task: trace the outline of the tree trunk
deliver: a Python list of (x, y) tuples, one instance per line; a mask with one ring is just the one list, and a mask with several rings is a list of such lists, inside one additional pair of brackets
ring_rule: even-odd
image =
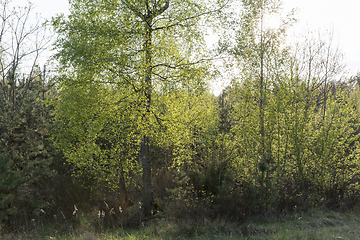
[(145, 128), (145, 134), (143, 137), (140, 147), (140, 160), (142, 163), (143, 174), (142, 179), (143, 186), (142, 193), (142, 206), (144, 217), (146, 217), (152, 214), (154, 207), (154, 202), (151, 171), (152, 171), (152, 167), (150, 155), (150, 141), (148, 135), (149, 121), (151, 101), (152, 86), (151, 77), (152, 69), (151, 65), (152, 57), (152, 37), (151, 20), (150, 16), (147, 20), (145, 36), (144, 43), (144, 52), (145, 56), (144, 67), (144, 80), (143, 101), (144, 106), (143, 121)]
[(144, 217), (151, 215), (154, 208), (154, 199), (153, 194), (152, 179), (151, 174), (152, 176), (152, 166), (150, 157), (149, 140), (145, 135), (141, 144), (140, 157), (141, 157), (143, 173), (142, 178), (143, 187), (142, 192), (142, 206)]

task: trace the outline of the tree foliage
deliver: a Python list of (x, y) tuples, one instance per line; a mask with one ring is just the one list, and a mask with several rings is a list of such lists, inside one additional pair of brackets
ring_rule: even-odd
[(233, 138), (239, 152), (233, 163), (238, 171), (236, 179), (249, 187), (249, 192), (255, 207), (266, 210), (279, 208), (284, 209), (291, 208), (300, 203), (306, 208), (318, 204), (321, 200), (337, 206), (352, 187), (352, 182), (357, 179), (358, 169), (358, 157), (356, 143), (358, 137), (356, 116), (348, 94), (335, 86), (342, 79), (341, 71), (343, 67), (340, 54), (331, 47), (331, 42), (309, 38), (301, 48), (296, 44), (294, 48), (284, 45), (283, 41), (287, 27), (291, 20), (285, 20), (279, 29), (266, 28), (265, 15), (268, 11), (272, 12), (277, 9), (265, 6), (273, 1), (244, 2), (244, 12), (237, 37), (233, 44), (222, 48), (232, 55), (241, 71), (232, 84), (232, 98), (235, 103), (231, 115)]
[[(197, 0), (132, 1), (128, 0), (70, 0), (70, 16), (61, 15), (53, 18), (51, 23), (58, 36), (54, 46), (58, 68), (52, 81), (56, 87), (49, 85), (47, 71), (37, 66), (38, 56), (45, 46), (46, 38), (29, 48), (33, 36), (39, 37), (42, 29), (37, 26), (26, 31), (26, 21), (31, 7), (12, 11), (3, 2), (0, 68), (0, 178), (1, 222), (10, 225), (16, 222), (16, 216), (26, 219), (54, 219), (82, 229), (90, 226), (103, 231), (104, 226), (120, 227), (144, 225), (156, 218), (175, 219), (180, 227), (190, 231), (211, 219), (229, 219), (240, 222), (254, 214), (281, 213), (319, 207), (347, 209), (358, 206), (359, 194), (359, 76), (345, 79), (341, 53), (333, 47), (331, 33), (325, 38), (320, 34), (307, 33), (298, 43), (289, 43), (286, 38), (287, 31), (295, 22), (292, 11), (281, 19), (279, 27), (268, 26), (268, 19), (281, 14), (281, 0), (244, 0), (236, 2)], [(220, 66), (211, 64), (212, 54), (205, 45), (204, 37), (210, 25), (221, 35), (216, 54), (223, 57), (226, 75), (231, 77), (231, 82), (218, 97), (209, 92), (210, 81), (222, 77), (212, 71)]]
[[(101, 83), (108, 86), (113, 85), (117, 91), (125, 93), (124, 99), (133, 98), (135, 107), (132, 111), (138, 111), (137, 124), (141, 135), (140, 139), (139, 155), (142, 165), (142, 173), (143, 177), (142, 186), (143, 198), (142, 202), (145, 216), (153, 211), (154, 205), (151, 175), (152, 161), (150, 157), (151, 135), (152, 131), (151, 116), (153, 112), (153, 94), (170, 92), (176, 89), (191, 86), (195, 89), (200, 89), (207, 85), (204, 75), (207, 71), (208, 66), (204, 63), (206, 56), (206, 50), (203, 38), (205, 29), (201, 27), (210, 13), (217, 11), (219, 7), (218, 3), (194, 1), (144, 1), (140, 2), (124, 1), (102, 1), (92, 2), (80, 0), (71, 2), (71, 13), (68, 18), (60, 17), (54, 19), (53, 24), (60, 37), (55, 46), (60, 51), (57, 55), (64, 71), (69, 71), (75, 76), (72, 80), (86, 86), (85, 91), (94, 82)], [(63, 78), (59, 78), (59, 82), (64, 82)]]

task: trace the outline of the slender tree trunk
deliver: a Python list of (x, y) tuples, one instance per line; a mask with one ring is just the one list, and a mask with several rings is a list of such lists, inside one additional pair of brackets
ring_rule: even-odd
[(145, 36), (144, 43), (144, 51), (145, 57), (144, 76), (144, 84), (145, 86), (143, 92), (143, 102), (144, 106), (143, 121), (146, 129), (140, 147), (140, 160), (142, 163), (143, 176), (142, 177), (143, 188), (142, 191), (142, 203), (143, 213), (145, 217), (150, 215), (154, 208), (154, 202), (152, 182), (152, 167), (150, 155), (150, 143), (147, 131), (149, 126), (149, 121), (151, 102), (152, 87), (151, 76), (152, 68), (151, 70), (152, 52), (152, 37), (151, 20), (150, 16), (147, 20)]
[(141, 144), (140, 157), (141, 157), (143, 173), (142, 178), (143, 187), (142, 192), (142, 205), (143, 213), (145, 217), (150, 215), (152, 212), (154, 208), (154, 201), (153, 194), (152, 179), (151, 174), (152, 176), (152, 166), (150, 156), (149, 140), (148, 137), (144, 136), (144, 137)]
[(143, 112), (142, 121), (144, 125), (144, 134), (140, 146), (139, 159), (142, 164), (143, 173), (142, 180), (143, 185), (142, 194), (142, 205), (144, 218), (151, 215), (154, 209), (154, 202), (152, 182), (152, 167), (150, 155), (150, 141), (148, 133), (149, 127), (149, 120), (151, 109), (152, 81), (152, 34), (154, 30), (152, 27), (153, 19), (161, 14), (169, 8), (169, 0), (158, 2), (151, 6), (147, 0), (145, 1), (146, 9), (146, 13), (143, 14), (130, 4), (128, 7), (139, 17), (143, 20), (145, 30), (143, 47), (144, 57), (144, 63), (143, 70), (144, 78), (142, 93)]
[(260, 150), (261, 158), (260, 163), (261, 177), (261, 185), (263, 184), (264, 180), (264, 173), (266, 170), (266, 159), (265, 138), (265, 124), (264, 103), (265, 98), (264, 89), (265, 86), (264, 81), (264, 54), (263, 31), (263, 16), (261, 16), (261, 23), (260, 50), (260, 70), (259, 89), (260, 93), (259, 106), (259, 113), (260, 135)]

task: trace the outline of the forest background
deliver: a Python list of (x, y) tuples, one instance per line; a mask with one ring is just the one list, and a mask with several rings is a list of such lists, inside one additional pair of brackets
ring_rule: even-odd
[[(293, 12), (286, 13), (277, 27), (267, 26), (267, 18), (281, 13), (281, 2), (272, 0), (240, 1), (127, 1), (95, 1), (77, 0), (70, 2), (70, 16), (56, 16), (44, 26), (39, 22), (30, 24), (28, 20), (33, 11), (31, 5), (15, 8), (8, 2), (1, 2), (0, 154), (0, 184), (1, 232), (31, 227), (31, 223), (51, 221), (75, 227), (87, 224), (95, 228), (114, 227), (136, 227), (156, 219), (185, 220), (189, 226), (195, 226), (206, 219), (222, 218), (231, 221), (242, 222), (255, 215), (279, 214), (319, 208), (345, 210), (357, 208), (359, 200), (359, 92), (360, 74), (348, 77), (342, 54), (333, 46), (331, 34), (308, 33), (290, 44), (287, 40), (287, 32), (295, 22)], [(51, 43), (52, 31), (56, 33), (55, 54), (47, 65), (39, 65), (40, 56)], [(223, 78), (229, 79), (230, 83), (218, 97), (210, 92), (211, 83)], [(204, 39), (209, 28), (221, 36), (214, 50), (209, 49)]]

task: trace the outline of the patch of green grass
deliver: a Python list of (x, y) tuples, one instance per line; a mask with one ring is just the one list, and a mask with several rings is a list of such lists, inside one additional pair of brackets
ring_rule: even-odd
[(49, 227), (21, 233), (4, 235), (0, 237), (2, 239), (29, 239), (90, 240), (115, 240), (119, 239), (130, 240), (139, 240), (152, 239), (156, 240), (165, 239), (192, 239), (196, 240), (217, 239), (285, 239), (360, 239), (360, 215), (334, 212), (326, 212), (314, 211), (304, 214), (299, 214), (285, 215), (280, 217), (254, 218), (245, 224), (239, 224), (219, 219), (212, 221), (205, 219), (200, 223), (196, 223), (184, 221), (175, 223), (164, 220), (156, 220), (149, 224), (149, 226), (136, 229), (121, 229), (110, 231), (105, 231), (100, 233), (96, 232), (91, 229), (81, 229), (75, 230), (71, 228), (65, 233), (58, 233), (57, 230)]
[(304, 214), (296, 214), (289, 216), (280, 217), (263, 221), (255, 221), (247, 225), (247, 239), (360, 239), (360, 216), (353, 214), (343, 214), (335, 212), (321, 212), (317, 211)]

